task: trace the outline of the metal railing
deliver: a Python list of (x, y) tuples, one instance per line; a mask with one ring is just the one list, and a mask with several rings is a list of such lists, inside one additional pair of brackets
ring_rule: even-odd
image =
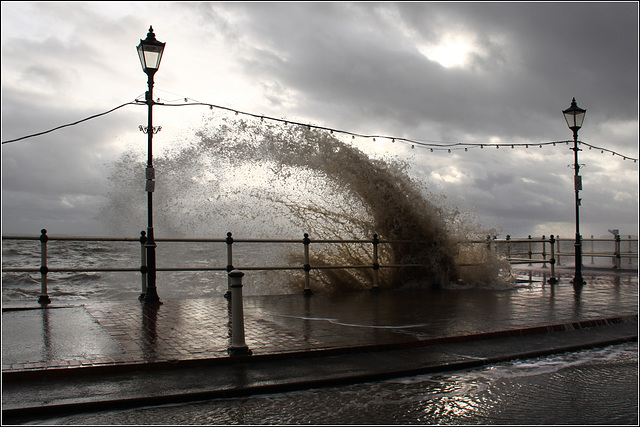
[[(347, 269), (372, 269), (371, 290), (376, 291), (380, 289), (379, 278), (379, 270), (383, 268), (401, 268), (422, 267), (424, 264), (380, 264), (379, 253), (379, 245), (416, 242), (408, 240), (380, 240), (376, 233), (372, 239), (356, 239), (346, 240), (312, 239), (305, 233), (303, 239), (235, 239), (229, 231), (226, 238), (221, 239), (201, 238), (157, 238), (156, 242), (197, 243), (226, 243), (226, 266), (170, 267), (157, 267), (156, 271), (175, 272), (202, 271), (225, 271), (229, 273), (234, 270), (253, 271), (284, 270), (299, 270), (304, 272), (304, 287), (303, 294), (311, 296), (310, 277), (312, 270)], [(24, 273), (39, 272), (41, 276), (41, 288), (38, 301), (41, 305), (50, 303), (47, 286), (47, 277), (48, 273), (67, 272), (141, 272), (141, 299), (146, 293), (146, 254), (145, 250), (146, 234), (142, 231), (139, 238), (85, 237), (51, 237), (47, 235), (47, 230), (43, 229), (40, 236), (3, 236), (2, 240), (25, 240), (40, 241), (40, 267), (25, 267), (3, 268), (2, 272), (13, 273)], [(51, 240), (97, 242), (140, 242), (140, 267), (75, 267), (53, 268), (48, 266), (47, 244)], [(560, 239), (552, 235), (548, 239), (544, 236), (540, 238), (512, 239), (509, 235), (505, 240), (489, 236), (484, 240), (470, 240), (458, 244), (484, 244), (489, 251), (499, 252), (510, 264), (542, 264), (551, 266), (551, 277), (555, 279), (555, 265), (561, 265), (561, 257), (573, 257), (573, 253), (561, 251), (560, 242), (574, 242), (569, 239)], [(234, 266), (233, 247), (234, 243), (283, 244), (303, 244), (303, 264), (283, 266)], [(311, 265), (310, 256), (310, 248), (311, 244), (371, 244), (371, 263), (356, 265)], [(617, 234), (613, 239), (584, 239), (583, 244), (591, 242), (591, 252), (583, 252), (583, 258), (608, 257), (613, 258), (613, 269), (622, 269), (622, 259), (627, 259), (629, 264), (638, 257), (637, 246), (638, 238), (623, 239)], [(593, 252), (593, 242), (614, 242), (614, 252)], [(229, 278), (226, 298), (231, 296), (231, 284)], [(622, 249), (623, 242), (628, 242), (628, 249), (625, 253)], [(635, 241), (635, 252), (631, 249)], [(466, 264), (459, 267), (473, 266)]]
[[(274, 271), (299, 270), (304, 272), (304, 295), (311, 295), (310, 278), (312, 270), (348, 269), (372, 269), (372, 291), (380, 291), (379, 278), (379, 270), (383, 268), (399, 268), (422, 267), (424, 264), (379, 264), (379, 245), (403, 243), (410, 243), (410, 240), (380, 240), (376, 233), (371, 240), (361, 239), (340, 240), (318, 239), (311, 240), (306, 232), (303, 239), (235, 239), (229, 231), (225, 239), (205, 238), (155, 238), (155, 242), (194, 243), (226, 243), (226, 266), (168, 267), (157, 267), (155, 271), (174, 272), (205, 271), (225, 271), (229, 273), (234, 270), (253, 271)], [(147, 282), (146, 277), (147, 270), (146, 261), (146, 232), (141, 232), (140, 238), (88, 237), (70, 236), (54, 237), (47, 235), (47, 230), (43, 229), (40, 236), (3, 236), (2, 240), (23, 240), (40, 241), (40, 267), (18, 267), (2, 268), (3, 273), (41, 273), (41, 288), (38, 303), (48, 305), (51, 301), (48, 293), (47, 274), (52, 273), (77, 272), (141, 272), (141, 299), (146, 293)], [(140, 267), (71, 267), (53, 268), (48, 266), (48, 242), (53, 240), (62, 241), (103, 242), (140, 242)], [(234, 243), (283, 244), (303, 244), (304, 263), (300, 265), (234, 266), (233, 249)], [(372, 244), (371, 264), (310, 265), (310, 248), (311, 244)], [(231, 283), (229, 279), (228, 287), (225, 297), (231, 297)]]

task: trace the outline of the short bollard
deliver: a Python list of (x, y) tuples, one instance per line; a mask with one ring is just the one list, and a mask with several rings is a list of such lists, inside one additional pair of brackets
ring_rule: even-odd
[(232, 341), (228, 351), (231, 356), (248, 355), (252, 353), (248, 348), (245, 342), (243, 312), (242, 289), (242, 279), (244, 273), (237, 271), (231, 271), (229, 275), (231, 291), (232, 322), (231, 326), (232, 332)]

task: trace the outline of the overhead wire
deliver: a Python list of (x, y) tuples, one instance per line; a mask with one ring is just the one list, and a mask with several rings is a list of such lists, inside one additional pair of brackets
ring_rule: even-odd
[(109, 110), (102, 113), (96, 114), (72, 123), (65, 124), (45, 131), (5, 141), (2, 141), (1, 144), (6, 144), (15, 142), (34, 137), (39, 136), (53, 132), (60, 129), (76, 125), (89, 120), (99, 117), (103, 116), (119, 109), (127, 105), (134, 105), (138, 102), (127, 102)]

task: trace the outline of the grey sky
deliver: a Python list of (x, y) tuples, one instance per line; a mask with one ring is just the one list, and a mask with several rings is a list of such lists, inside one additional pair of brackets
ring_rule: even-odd
[[(485, 226), (502, 228), (502, 235), (573, 234), (574, 211), (572, 173), (573, 154), (567, 145), (536, 147), (541, 143), (573, 138), (561, 114), (574, 96), (587, 113), (579, 140), (638, 159), (638, 6), (637, 2), (567, 3), (263, 3), (85, 2), (63, 3), (2, 2), (2, 141), (42, 131), (99, 113), (139, 97), (147, 88), (135, 49), (151, 23), (158, 39), (168, 44), (155, 82), (156, 95), (166, 100), (193, 99), (253, 113), (366, 134), (379, 134), (421, 140), (492, 144), (528, 143), (531, 147), (439, 152), (379, 141), (373, 150), (411, 162), (415, 174), (435, 192), (447, 194), (448, 202), (475, 213)], [(147, 120), (144, 106), (128, 106), (114, 113), (42, 136), (2, 145), (2, 232), (37, 234), (42, 227), (54, 234), (104, 234), (98, 212), (108, 189), (107, 168), (127, 150), (146, 151), (146, 137), (137, 128)], [(607, 228), (619, 228), (622, 234), (638, 234), (638, 163), (583, 147), (582, 235), (607, 235)], [(164, 128), (154, 140), (161, 151), (201, 122), (207, 108), (156, 108), (154, 122)]]

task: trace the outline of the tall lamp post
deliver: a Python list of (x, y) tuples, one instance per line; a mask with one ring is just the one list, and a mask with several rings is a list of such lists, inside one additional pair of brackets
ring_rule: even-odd
[(148, 161), (146, 169), (146, 189), (148, 196), (148, 223), (145, 247), (146, 251), (147, 267), (147, 288), (144, 300), (144, 304), (160, 304), (156, 286), (156, 244), (154, 240), (153, 223), (153, 192), (155, 188), (155, 172), (153, 166), (153, 161), (152, 144), (153, 134), (158, 132), (160, 128), (153, 128), (152, 118), (154, 74), (158, 71), (165, 44), (156, 40), (152, 27), (150, 26), (149, 31), (145, 40), (141, 40), (137, 48), (143, 71), (148, 75), (148, 90), (145, 97), (146, 103), (148, 106), (148, 125), (145, 130), (141, 125), (140, 129), (148, 135)]
[(575, 275), (572, 284), (578, 288), (582, 287), (585, 283), (582, 276), (582, 246), (579, 222), (579, 209), (581, 201), (579, 197), (579, 191), (582, 190), (582, 180), (579, 174), (580, 166), (578, 160), (578, 152), (581, 151), (578, 147), (578, 131), (581, 127), (585, 116), (586, 110), (579, 107), (573, 97), (570, 107), (563, 111), (564, 116), (569, 128), (573, 131), (574, 145), (572, 149), (574, 152), (574, 180), (575, 202), (575, 222), (576, 226), (575, 245)]

